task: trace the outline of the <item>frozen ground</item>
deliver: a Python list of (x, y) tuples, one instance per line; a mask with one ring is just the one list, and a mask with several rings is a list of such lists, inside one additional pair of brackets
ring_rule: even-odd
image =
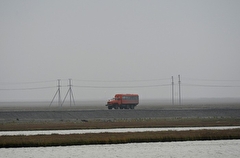
[(116, 158), (144, 158), (148, 157), (153, 158), (158, 158), (160, 157), (167, 158), (171, 157), (176, 158), (192, 157), (197, 158), (209, 157), (214, 158), (238, 158), (240, 154), (240, 150), (239, 148), (240, 144), (240, 140), (219, 140), (215, 141), (197, 141), (175, 142), (170, 142), (148, 143), (137, 143), (123, 144), (101, 145), (73, 146), (57, 147), (42, 147), (34, 148), (36, 147), (26, 148), (0, 148), (0, 158), (14, 158), (18, 157), (31, 158), (43, 158), (41, 157), (56, 158), (77, 157), (86, 158), (93, 157)]
[(226, 108), (221, 109), (179, 109), (145, 110), (81, 110), (59, 111), (0, 111), (0, 122), (25, 121), (63, 121), (67, 120), (71, 121), (92, 120), (103, 120), (126, 119), (150, 118), (240, 118), (240, 109)]
[(213, 118), (240, 118), (240, 102), (236, 100), (229, 102), (220, 102), (220, 100), (213, 102), (197, 102), (194, 104), (191, 103), (194, 101), (181, 105), (173, 105), (158, 101), (150, 100), (145, 100), (138, 105), (135, 110), (108, 110), (106, 106), (104, 106), (104, 102), (99, 102), (95, 101), (89, 102), (76, 102), (76, 105), (73, 106), (65, 105), (61, 107), (54, 105), (49, 106), (49, 102), (40, 102), (26, 103), (22, 102), (18, 103), (17, 102), (9, 103), (11, 102), (0, 103), (0, 122), (25, 121), (63, 121), (68, 120), (72, 121), (91, 120), (101, 120), (124, 119), (151, 118)]

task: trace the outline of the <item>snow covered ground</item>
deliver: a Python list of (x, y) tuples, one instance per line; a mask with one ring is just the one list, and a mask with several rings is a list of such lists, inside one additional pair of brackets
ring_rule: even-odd
[(216, 141), (195, 141), (173, 142), (145, 143), (116, 144), (108, 145), (93, 145), (75, 146), (53, 147), (43, 147), (19, 148), (0, 148), (0, 158), (14, 158), (18, 157), (31, 158), (43, 158), (41, 157), (56, 158), (77, 157), (86, 158), (93, 157), (116, 158), (147, 158), (145, 157), (156, 158), (162, 157), (164, 158), (175, 157), (179, 158), (188, 157), (200, 158), (204, 157), (219, 158), (238, 158), (240, 154), (240, 140), (218, 140)]

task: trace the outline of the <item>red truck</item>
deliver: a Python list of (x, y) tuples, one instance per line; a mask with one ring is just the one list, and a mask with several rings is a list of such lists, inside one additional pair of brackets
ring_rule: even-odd
[(111, 108), (118, 109), (134, 109), (137, 104), (138, 106), (139, 102), (139, 98), (138, 94), (116, 94), (115, 97), (109, 100), (106, 105), (108, 108), (109, 109), (113, 109)]

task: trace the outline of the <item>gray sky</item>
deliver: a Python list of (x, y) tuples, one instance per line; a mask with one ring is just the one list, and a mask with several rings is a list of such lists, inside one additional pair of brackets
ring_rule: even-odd
[[(0, 7), (0, 101), (13, 100), (51, 100), (57, 89), (57, 79), (61, 79), (62, 97), (67, 93), (68, 78), (72, 79), (75, 100), (94, 99), (109, 99), (116, 93), (137, 93), (143, 98), (169, 98), (171, 94), (171, 76), (174, 76), (175, 90), (174, 95), (178, 96), (178, 75), (181, 74), (182, 90), (182, 95), (186, 98), (217, 97), (240, 97), (240, 91), (240, 0), (235, 0), (170, 0), (142, 0), (120, 1), (105, 0), (101, 1), (93, 0), (50, 1), (46, 0), (37, 1), (33, 0), (0, 0)], [(29, 88), (41, 88), (39, 89), (27, 89)]]

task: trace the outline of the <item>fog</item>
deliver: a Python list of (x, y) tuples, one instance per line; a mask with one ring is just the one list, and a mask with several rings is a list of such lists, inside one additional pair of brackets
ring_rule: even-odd
[[(141, 99), (163, 99), (171, 101), (172, 94), (177, 101), (180, 93), (182, 98), (239, 98), (240, 94), (240, 43), (240, 1), (234, 0), (229, 1), (223, 0), (205, 0), (199, 1), (195, 0), (171, 1), (166, 0), (158, 1), (153, 0), (147, 1), (142, 0), (120, 1), (105, 0), (101, 1), (82, 1), (74, 0), (70, 1), (58, 0), (27, 1), (7, 0), (0, 0), (0, 102), (11, 101), (51, 101), (58, 90), (58, 78), (60, 81), (61, 101), (66, 95), (66, 100), (69, 100), (68, 88), (71, 88), (75, 100), (106, 100), (111, 98), (117, 93), (138, 93)], [(179, 90), (179, 80), (178, 75), (180, 75), (180, 92)], [(57, 102), (58, 92), (55, 99)]]

